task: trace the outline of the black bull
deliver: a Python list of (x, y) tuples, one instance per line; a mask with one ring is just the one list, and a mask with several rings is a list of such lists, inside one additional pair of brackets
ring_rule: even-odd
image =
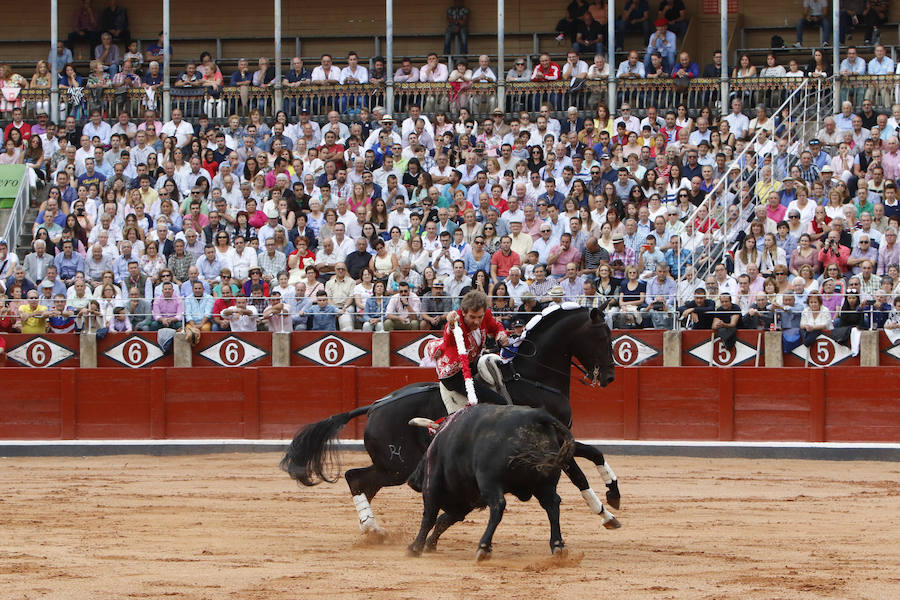
[[(335, 448), (330, 442), (351, 419), (368, 414), (363, 444), (374, 464), (368, 467), (348, 470), (345, 474), (364, 531), (382, 533), (368, 504), (382, 487), (402, 485), (417, 466), (431, 440), (426, 430), (408, 425), (411, 418), (422, 417), (437, 420), (447, 414), (436, 383), (410, 384), (373, 404), (308, 425), (296, 435), (281, 462), (281, 467), (300, 483), (307, 486), (337, 479)], [(572, 360), (577, 359), (593, 384), (606, 385), (615, 379), (610, 331), (603, 317), (602, 310), (578, 308), (573, 310), (558, 310), (545, 316), (527, 335), (513, 364), (517, 376), (506, 384), (514, 404), (543, 408), (562, 423), (571, 428), (572, 414), (569, 398)], [(620, 503), (618, 485), (601, 452), (594, 447), (576, 442), (575, 455), (592, 461), (605, 476), (607, 502), (616, 509)], [(573, 457), (564, 468), (567, 475), (583, 494), (595, 512), (603, 514), (584, 474)]]
[[(563, 553), (564, 546), (560, 526), (560, 498), (556, 490), (561, 470), (574, 456), (575, 442), (570, 431), (544, 410), (518, 406), (510, 407), (480, 404), (457, 412), (434, 439), (425, 456), (409, 479), (409, 486), (423, 494), (424, 509), (420, 529), (409, 550), (412, 555), (419, 555), (423, 549), (434, 551), (443, 532), (476, 508), (489, 508), (490, 518), (475, 555), (479, 561), (488, 558), (492, 550), (492, 537), (503, 516), (506, 504), (504, 494), (511, 493), (524, 502), (534, 496), (546, 512), (550, 523), (550, 549), (555, 554)], [(432, 535), (426, 539), (433, 527)]]

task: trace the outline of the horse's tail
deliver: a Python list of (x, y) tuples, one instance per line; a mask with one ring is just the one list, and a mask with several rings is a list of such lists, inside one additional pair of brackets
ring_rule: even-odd
[(340, 464), (337, 446), (331, 442), (349, 421), (366, 413), (370, 407), (365, 405), (352, 411), (334, 415), (319, 422), (308, 425), (296, 434), (280, 463), (280, 468), (301, 484), (311, 486), (324, 482), (334, 483), (339, 478)]

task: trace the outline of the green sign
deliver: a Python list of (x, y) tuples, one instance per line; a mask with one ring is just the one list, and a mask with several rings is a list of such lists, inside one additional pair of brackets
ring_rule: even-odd
[(0, 165), (0, 199), (14, 199), (18, 193), (20, 183), (25, 174), (25, 170), (26, 166), (21, 164), (15, 165)]

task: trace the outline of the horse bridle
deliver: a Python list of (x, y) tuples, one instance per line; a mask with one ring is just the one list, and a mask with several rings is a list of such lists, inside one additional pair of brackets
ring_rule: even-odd
[[(584, 367), (572, 358), (570, 358), (570, 365), (574, 366), (578, 371), (582, 373), (585, 377), (576, 378), (576, 381), (590, 387), (595, 387), (599, 386), (599, 381), (600, 365), (595, 366), (590, 374)], [(542, 364), (542, 368), (552, 371), (564, 376), (569, 376), (570, 373)], [(536, 351), (531, 354), (523, 354), (520, 346), (520, 351), (516, 354), (520, 358), (533, 361)], [(512, 378), (518, 380), (523, 379), (517, 372)], [(527, 339), (522, 342), (529, 342), (534, 345), (532, 341)]]

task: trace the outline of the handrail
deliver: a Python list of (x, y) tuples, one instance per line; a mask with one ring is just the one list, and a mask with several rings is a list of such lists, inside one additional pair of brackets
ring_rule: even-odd
[[(638, 107), (654, 106), (669, 108), (685, 102), (693, 112), (704, 106), (714, 107), (719, 101), (720, 83), (719, 78), (696, 78), (686, 85), (667, 79), (622, 79), (616, 81), (617, 103), (627, 101)], [(510, 113), (518, 109), (512, 105), (533, 106), (538, 99), (552, 103), (560, 112), (571, 105), (592, 114), (594, 101), (605, 101), (607, 80), (588, 80), (574, 92), (567, 81), (543, 82), (506, 82), (505, 87)], [(321, 107), (340, 104), (341, 113), (352, 107), (351, 103), (370, 99), (369, 106), (384, 103), (384, 86), (371, 84), (325, 86), (306, 83), (297, 87), (286, 87), (279, 91), (283, 99), (311, 103), (316, 114), (325, 114)], [(175, 91), (186, 89), (173, 87), (173, 104), (193, 102), (196, 117), (202, 112), (215, 121), (220, 121), (240, 106), (240, 89), (226, 85), (218, 91), (218, 98), (206, 88), (191, 88), (193, 94), (179, 94)], [(781, 95), (774, 92), (792, 93), (802, 86), (821, 85), (816, 78), (753, 78), (728, 78), (731, 91), (736, 94), (757, 95), (774, 110)], [(835, 76), (827, 81), (851, 90), (856, 94), (868, 91), (878, 92), (870, 95), (880, 110), (889, 108), (900, 85), (900, 75), (873, 76)], [(453, 97), (453, 86), (448, 83), (394, 83), (395, 99), (442, 100)], [(110, 119), (119, 109), (124, 109), (134, 118), (140, 117), (144, 89), (132, 89), (124, 96), (117, 97), (113, 88), (105, 88), (102, 95), (102, 110)], [(284, 106), (276, 106), (274, 89), (250, 87), (248, 97), (270, 120)], [(33, 119), (37, 100), (47, 99), (49, 89), (24, 89), (21, 93), (27, 119)], [(470, 98), (493, 97), (497, 92), (497, 84), (479, 83), (468, 88), (467, 93)], [(483, 117), (493, 108), (487, 102), (480, 102), (480, 110), (472, 110), (474, 116)], [(79, 112), (75, 117), (83, 119), (87, 116)], [(62, 94), (63, 104), (69, 100)]]
[(24, 223), (25, 215), (30, 204), (30, 194), (29, 179), (26, 166), (23, 171), (17, 194), (5, 228), (1, 237), (7, 241), (9, 245), (9, 251), (14, 253), (17, 248), (18, 237), (21, 229)]

